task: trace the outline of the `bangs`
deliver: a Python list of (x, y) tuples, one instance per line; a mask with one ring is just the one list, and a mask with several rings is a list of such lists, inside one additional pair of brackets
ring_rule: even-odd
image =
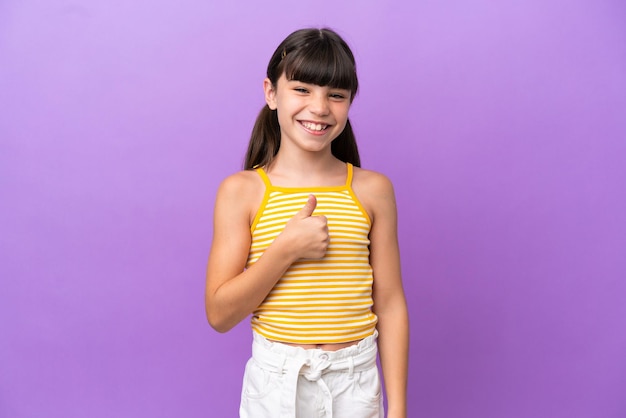
[(316, 85), (349, 90), (354, 98), (358, 85), (354, 58), (343, 49), (323, 39), (318, 39), (305, 47), (286, 54), (284, 65), (284, 72), (287, 79)]

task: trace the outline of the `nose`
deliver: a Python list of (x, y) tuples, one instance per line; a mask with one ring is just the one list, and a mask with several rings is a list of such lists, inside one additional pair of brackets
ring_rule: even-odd
[(311, 100), (309, 105), (309, 109), (313, 114), (321, 116), (325, 116), (329, 114), (329, 107), (328, 98), (326, 94), (322, 94), (318, 93), (311, 96)]

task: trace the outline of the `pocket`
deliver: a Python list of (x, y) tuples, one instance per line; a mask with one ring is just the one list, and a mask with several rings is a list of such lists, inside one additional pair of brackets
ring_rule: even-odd
[(261, 367), (251, 358), (246, 365), (244, 377), (243, 394), (250, 399), (256, 399), (265, 398), (273, 391), (277, 392), (280, 387), (281, 375), (277, 373), (266, 370)]
[(280, 374), (265, 370), (256, 363), (254, 359), (250, 359), (246, 365), (242, 390), (240, 409), (240, 417), (245, 418), (274, 418), (279, 415), (281, 400), (282, 377)]
[(356, 373), (354, 377), (356, 381), (355, 383), (356, 395), (369, 402), (377, 402), (381, 399), (382, 391), (378, 368), (376, 367), (369, 368), (371, 369)]

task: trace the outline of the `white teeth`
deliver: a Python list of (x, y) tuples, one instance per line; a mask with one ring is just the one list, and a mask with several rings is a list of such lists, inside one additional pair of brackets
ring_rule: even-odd
[(302, 125), (306, 128), (310, 130), (317, 131), (321, 131), (327, 128), (328, 125), (324, 125), (307, 122), (302, 122)]

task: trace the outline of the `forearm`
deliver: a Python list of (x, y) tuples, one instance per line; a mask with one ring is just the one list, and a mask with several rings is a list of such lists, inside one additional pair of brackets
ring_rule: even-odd
[(383, 312), (377, 312), (379, 320), (378, 325), (379, 335), (378, 342), (388, 404), (387, 418), (406, 418), (406, 400), (408, 367), (409, 335), (408, 312), (403, 298)]
[[(206, 305), (207, 317), (212, 327), (220, 332), (226, 332), (235, 326), (244, 319), (259, 306), (288, 268), (296, 260), (283, 246), (275, 243), (269, 247), (261, 257), (249, 268), (229, 279), (224, 281), (215, 290), (207, 289)], [(211, 266), (208, 273), (211, 274)]]

